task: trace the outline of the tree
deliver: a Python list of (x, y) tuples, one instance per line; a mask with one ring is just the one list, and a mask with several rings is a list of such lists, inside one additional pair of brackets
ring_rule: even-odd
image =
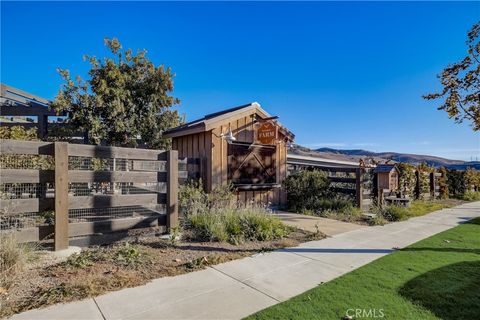
[(74, 82), (71, 77), (68, 69), (58, 69), (59, 73), (65, 81), (51, 106), (58, 112), (66, 111), (68, 117), (66, 122), (75, 129), (87, 132), (89, 143), (99, 144), (103, 141), (110, 145), (129, 145), (136, 146), (139, 138), (150, 148), (170, 148), (171, 141), (162, 137), (162, 132), (169, 128), (179, 125), (181, 121), (177, 111), (170, 108), (180, 101), (169, 94), (173, 91), (173, 79), (174, 75), (169, 67), (160, 66), (156, 67), (151, 61), (146, 58), (146, 50), (141, 50), (134, 54), (131, 49), (123, 50), (119, 41), (115, 38), (103, 40), (113, 56), (100, 60), (93, 56), (84, 56), (84, 60), (88, 60), (91, 66), (88, 74), (90, 78), (86, 81), (77, 76)]
[(444, 99), (442, 104), (438, 108), (438, 110), (443, 110), (447, 112), (450, 118), (453, 118), (457, 123), (461, 123), (465, 120), (472, 122), (473, 131), (480, 131), (480, 41), (479, 37), (480, 29), (480, 22), (477, 22), (468, 33), (468, 39), (466, 43), (468, 47), (468, 54), (464, 59), (457, 63), (452, 64), (445, 68), (442, 73), (437, 76), (439, 78), (443, 88), (442, 92), (424, 95), (423, 98), (428, 100), (437, 99)]

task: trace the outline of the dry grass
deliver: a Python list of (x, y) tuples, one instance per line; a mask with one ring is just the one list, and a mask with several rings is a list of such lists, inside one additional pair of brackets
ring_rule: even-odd
[(3, 289), (7, 289), (19, 274), (26, 269), (28, 265), (35, 257), (34, 251), (35, 247), (24, 244), (18, 244), (14, 235), (8, 234), (0, 236), (0, 287)]
[(325, 235), (321, 233), (312, 233), (298, 230), (293, 232), (286, 238), (269, 241), (249, 241), (236, 245), (224, 242), (187, 242), (180, 240), (174, 243), (169, 239), (160, 239), (154, 236), (148, 235), (139, 236), (129, 243), (125, 242), (103, 247), (94, 247), (84, 250), (79, 254), (71, 256), (67, 261), (50, 265), (39, 263), (20, 272), (23, 281), (15, 281), (8, 289), (4, 297), (0, 317), (6, 317), (16, 313), (57, 303), (73, 301), (95, 296), (108, 292), (141, 285), (146, 283), (153, 279), (168, 276), (173, 276), (201, 269), (208, 266), (248, 256), (260, 252), (269, 251), (286, 247), (295, 246), (302, 242), (323, 238)]

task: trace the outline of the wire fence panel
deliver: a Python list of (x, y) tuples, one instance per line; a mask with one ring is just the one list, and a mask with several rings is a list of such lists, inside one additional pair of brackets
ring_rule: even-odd
[[(170, 186), (178, 187), (178, 182), (199, 176), (199, 159), (184, 158), (179, 161), (177, 155), (171, 160), (165, 151), (115, 147), (68, 144), (68, 204), (68, 223), (106, 222), (114, 220), (129, 218), (137, 219), (159, 217), (159, 221), (165, 221), (165, 215), (169, 213), (166, 205)], [(0, 231), (55, 225), (55, 182), (56, 177), (55, 166), (54, 143), (30, 141), (0, 140), (1, 152), (0, 161), (0, 204)], [(177, 168), (184, 170), (174, 174), (178, 177), (177, 185), (168, 183), (167, 160), (177, 162)]]

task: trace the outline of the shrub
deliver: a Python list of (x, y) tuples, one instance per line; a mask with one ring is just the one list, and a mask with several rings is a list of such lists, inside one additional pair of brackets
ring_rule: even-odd
[(388, 224), (389, 221), (385, 219), (382, 215), (377, 215), (368, 221), (370, 225), (374, 226), (377, 225), (383, 225)]
[(315, 210), (319, 204), (318, 202), (320, 198), (325, 198), (327, 195), (330, 182), (327, 175), (323, 172), (319, 171), (299, 171), (288, 176), (284, 183), (288, 196), (288, 205), (289, 209), (298, 212), (302, 211), (304, 209)]
[(325, 211), (320, 214), (322, 216), (333, 219), (348, 222), (357, 222), (363, 219), (363, 214), (362, 210), (358, 208), (351, 205), (349, 205), (344, 207), (339, 210), (334, 211), (330, 210)]
[(192, 240), (201, 241), (209, 241), (228, 242), (236, 244), (246, 241), (268, 241), (278, 239), (286, 236), (289, 232), (289, 228), (282, 223), (278, 218), (269, 214), (263, 207), (253, 206), (247, 206), (243, 207), (238, 207), (234, 209), (210, 209), (208, 212), (188, 215), (185, 222), (185, 228), (190, 231), (189, 236)]
[(352, 209), (353, 208), (352, 201), (351, 199), (344, 197), (338, 196), (337, 194), (337, 196), (330, 198), (320, 198), (315, 200), (313, 204), (314, 209), (317, 211), (348, 211)]
[(190, 181), (188, 184), (180, 186), (179, 191), (179, 204), (181, 213), (185, 215), (201, 213), (205, 212), (208, 206), (208, 199), (206, 194), (203, 189), (203, 185), (201, 180), (199, 181)]
[(235, 202), (235, 196), (230, 185), (223, 185), (214, 188), (210, 194), (206, 194), (203, 189), (201, 183), (192, 183), (181, 187), (180, 200), (184, 215), (183, 226), (187, 231), (186, 236), (197, 241), (215, 241), (222, 242), (227, 241), (235, 244), (250, 240), (263, 241), (267, 241), (285, 237), (288, 233), (288, 228), (276, 217), (270, 215), (268, 210), (265, 206), (249, 204), (245, 205), (241, 205)]
[(212, 208), (214, 207), (219, 208), (229, 208), (236, 205), (236, 197), (233, 192), (233, 185), (230, 183), (226, 184), (223, 184), (215, 186), (212, 191), (207, 196), (208, 206)]
[(480, 191), (465, 191), (462, 197), (463, 200), (468, 201), (480, 201)]
[(386, 206), (382, 212), (382, 215), (386, 220), (391, 221), (399, 221), (408, 219), (409, 215), (408, 209), (407, 208), (393, 205), (389, 206)]

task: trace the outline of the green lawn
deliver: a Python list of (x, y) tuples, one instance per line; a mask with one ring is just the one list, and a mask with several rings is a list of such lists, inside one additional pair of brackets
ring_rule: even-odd
[[(247, 319), (341, 319), (348, 313), (356, 319), (380, 318), (387, 319), (443, 319), (447, 320), (468, 319), (480, 319), (480, 218), (472, 221), (416, 243), (406, 248), (384, 257), (328, 283), (319, 286), (287, 301), (254, 314)], [(359, 316), (355, 318), (355, 308), (360, 310)]]

